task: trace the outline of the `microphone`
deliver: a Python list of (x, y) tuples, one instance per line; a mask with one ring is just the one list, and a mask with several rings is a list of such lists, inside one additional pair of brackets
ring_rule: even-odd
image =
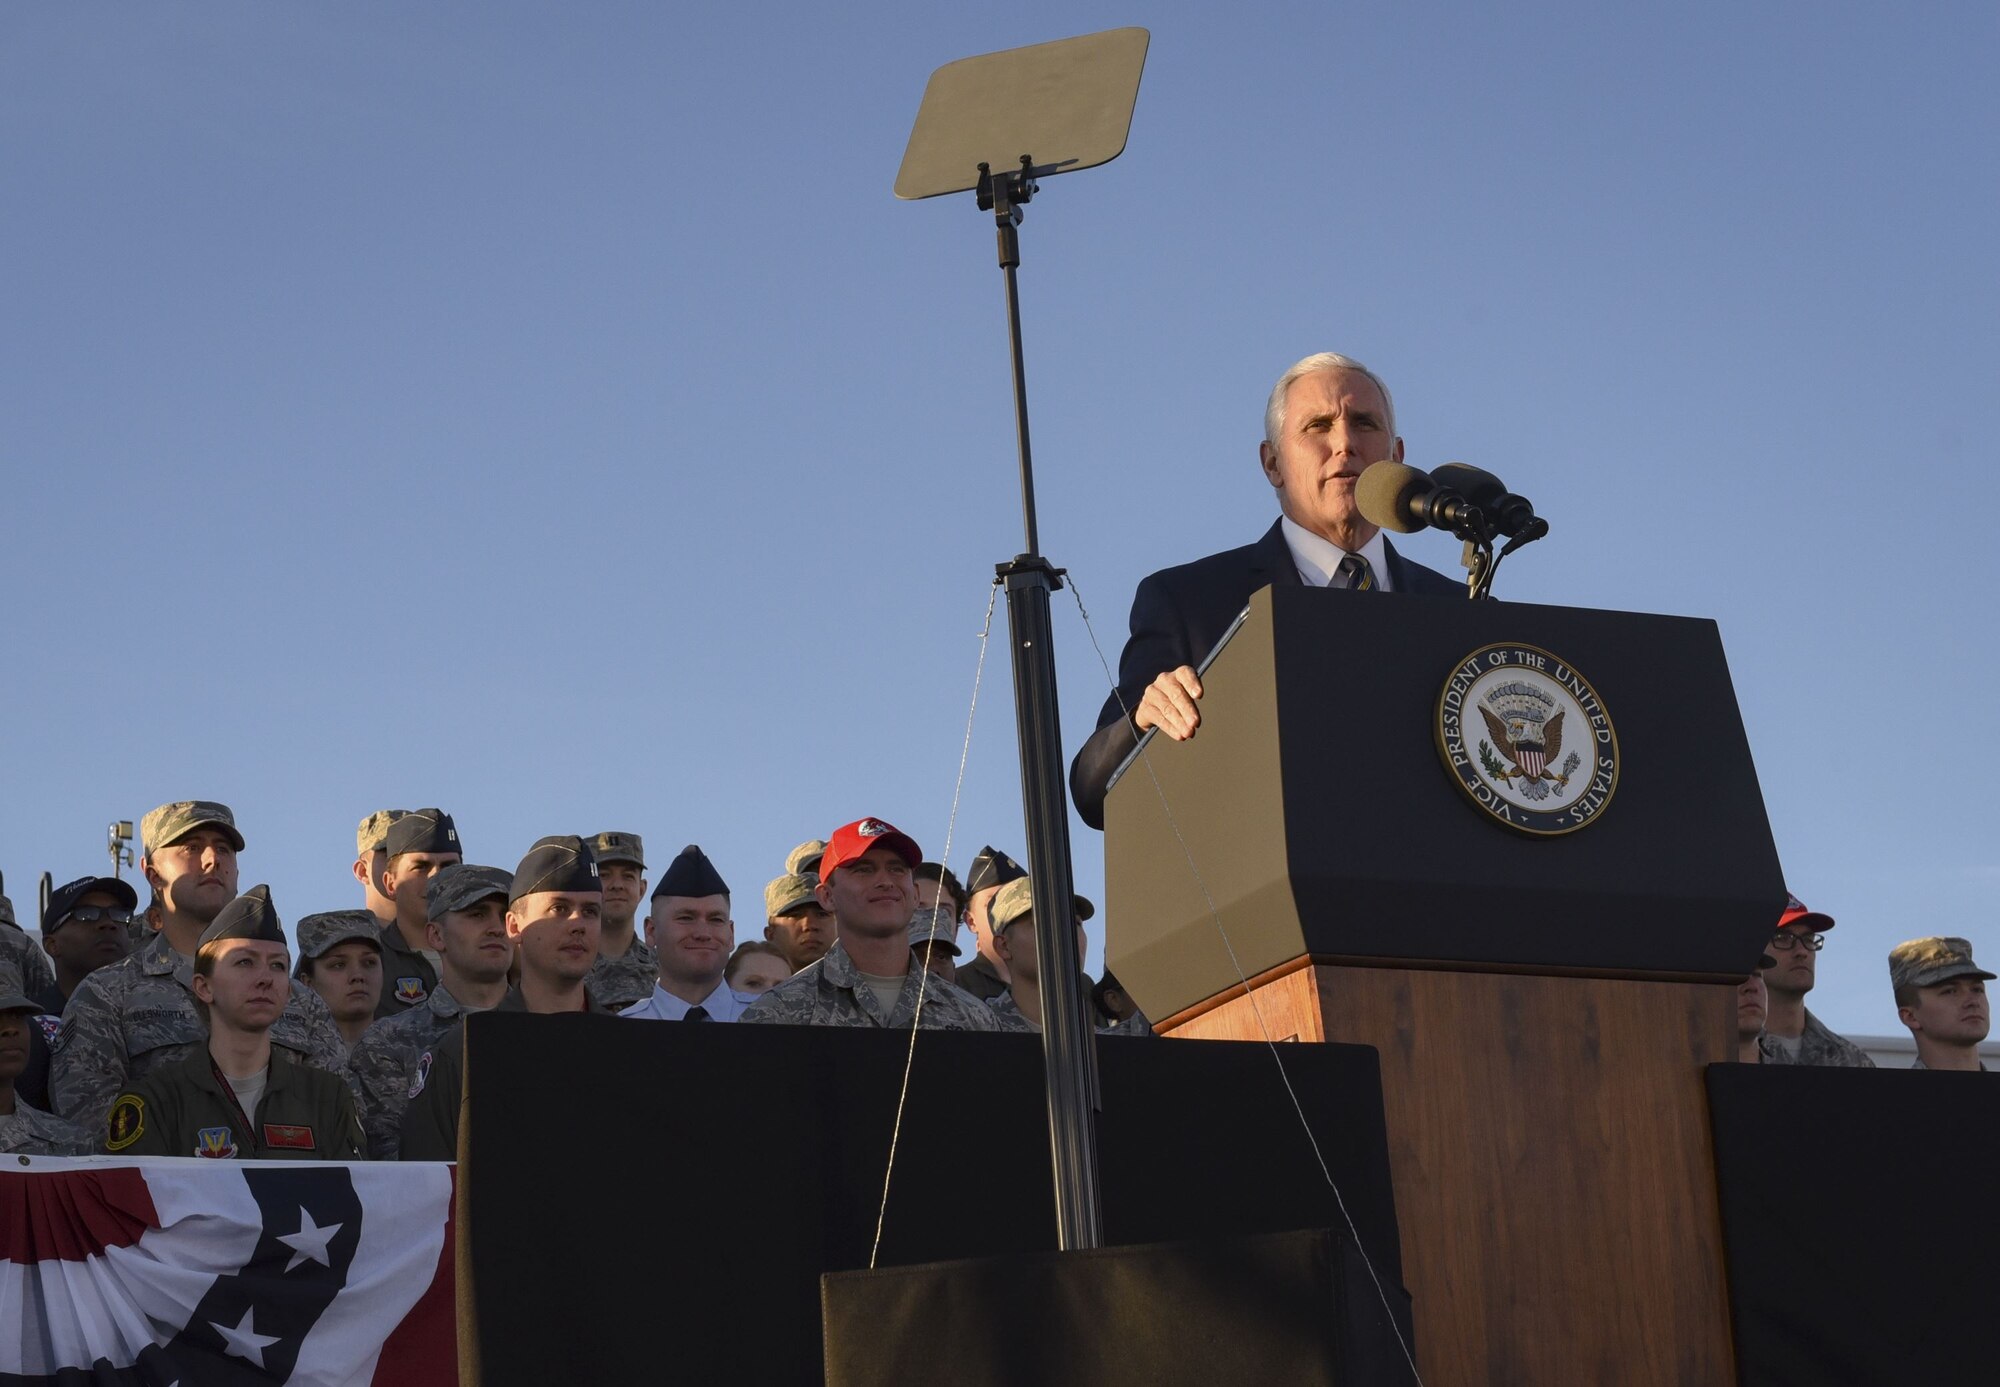
[(1386, 460), (1369, 465), (1361, 474), (1356, 486), (1356, 503), (1364, 518), (1381, 528), (1401, 533), (1414, 533), (1431, 527), (1457, 532), (1469, 525), (1474, 528), (1483, 527), (1484, 519), (1479, 509), (1458, 491), (1441, 485), (1428, 474), (1407, 465)]
[(1520, 537), (1532, 528), (1536, 539), (1547, 532), (1547, 523), (1536, 516), (1532, 504), (1525, 497), (1508, 492), (1504, 482), (1493, 474), (1461, 463), (1449, 463), (1432, 470), (1430, 476), (1439, 486), (1458, 491), (1494, 522), (1497, 532), (1510, 538)]

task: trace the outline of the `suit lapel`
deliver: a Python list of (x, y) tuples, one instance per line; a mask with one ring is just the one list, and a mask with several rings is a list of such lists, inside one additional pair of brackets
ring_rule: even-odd
[(1301, 586), (1302, 582), (1289, 546), (1285, 540), (1280, 522), (1275, 522), (1252, 548), (1248, 591), (1252, 593), (1265, 586)]

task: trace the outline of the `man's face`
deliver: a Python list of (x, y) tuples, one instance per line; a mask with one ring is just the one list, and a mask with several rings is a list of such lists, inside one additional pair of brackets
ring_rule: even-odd
[(384, 877), (385, 888), (393, 899), (398, 923), (421, 932), (427, 927), (428, 918), (426, 893), (428, 881), (446, 866), (460, 862), (462, 854), (445, 852), (413, 852), (399, 855), (390, 861)]
[(124, 919), (111, 919), (106, 913), (93, 920), (78, 919), (88, 908), (124, 914), (123, 904), (108, 892), (92, 891), (79, 898), (69, 918), (44, 938), (44, 948), (61, 968), (79, 974), (86, 974), (123, 958), (129, 952), (130, 927)]
[(1817, 954), (1807, 945), (1814, 931), (1806, 925), (1795, 924), (1776, 931), (1769, 951), (1776, 961), (1774, 967), (1763, 971), (1763, 977), (1769, 988), (1782, 993), (1805, 994), (1814, 986)]
[(448, 977), (455, 976), (472, 983), (490, 984), (505, 980), (513, 960), (514, 946), (508, 927), (505, 897), (494, 895), (457, 911), (449, 911), (426, 927), (429, 946), (440, 953)]
[(200, 923), (208, 924), (237, 893), (238, 878), (237, 855), (228, 838), (218, 829), (202, 827), (150, 854), (145, 861), (145, 875), (171, 912)]
[(823, 881), (818, 888), (819, 902), (833, 914), (840, 932), (851, 931), (864, 938), (883, 938), (906, 933), (916, 905), (914, 876), (910, 864), (889, 848), (877, 847), (869, 849), (863, 856), (836, 869), (831, 880)]
[(596, 958), (601, 933), (602, 895), (597, 892), (537, 892), (519, 898), (507, 909), (507, 929), (518, 943), (524, 977), (532, 973), (541, 979), (571, 983), (583, 980)]
[(1737, 1030), (1739, 1042), (1753, 1040), (1762, 1033), (1767, 1011), (1767, 992), (1762, 974), (1753, 973), (1737, 988)]
[(196, 974), (193, 981), (194, 996), (209, 1005), (212, 1019), (225, 1022), (235, 1031), (264, 1032), (279, 1018), (289, 997), (289, 951), (284, 944), (259, 940), (231, 940), (220, 945), (209, 975)]
[(639, 903), (645, 899), (646, 878), (642, 868), (628, 862), (600, 863), (600, 878), (603, 889), (603, 913), (606, 921), (629, 927), (633, 924)]
[(912, 947), (920, 963), (932, 973), (948, 981), (956, 981), (956, 958), (941, 941), (930, 940)]
[(660, 975), (691, 985), (712, 984), (721, 979), (734, 945), (734, 928), (727, 894), (702, 897), (663, 896), (653, 901), (648, 931), (659, 956)]
[(12, 1083), (25, 1069), (28, 1062), (30, 1041), (28, 1027), (34, 1023), (31, 1013), (23, 1011), (0, 1012), (0, 1083)]
[(1279, 490), (1281, 509), (1297, 525), (1347, 548), (1359, 548), (1376, 530), (1360, 517), (1354, 495), (1361, 471), (1378, 460), (1402, 461), (1403, 445), (1389, 430), (1387, 403), (1371, 378), (1353, 370), (1337, 369), (1303, 375), (1288, 386), (1282, 432), (1275, 446), (1269, 442), (1260, 445), (1260, 458), (1267, 479)]
[(759, 995), (789, 978), (792, 974), (785, 962), (762, 950), (746, 954), (738, 966), (734, 980), (730, 985), (735, 991), (749, 995)]
[(785, 949), (794, 972), (825, 956), (836, 937), (834, 916), (817, 902), (807, 902), (796, 911), (770, 918), (765, 931), (765, 938)]
[(1917, 1003), (1913, 1006), (1899, 1007), (1899, 1015), (1907, 1027), (1941, 1044), (1952, 1045), (1975, 1045), (1985, 1040), (1990, 1030), (1990, 1013), (1985, 981), (1974, 977), (1964, 976), (1917, 989)]
[(363, 885), (365, 908), (379, 919), (385, 919), (394, 914), (394, 900), (384, 888), (383, 878), (388, 864), (387, 853), (381, 849), (376, 849), (363, 856), (357, 857), (352, 868), (352, 873), (357, 882)]
[(1004, 930), (995, 935), (996, 947), (1002, 962), (1006, 964), (1011, 979), (1031, 984), (1039, 983), (1039, 973), (1036, 936), (1033, 914), (1020, 916)]
[(990, 923), (990, 906), (1000, 888), (996, 886), (984, 888), (968, 896), (965, 914), (967, 924), (977, 946), (983, 952), (992, 952), (992, 933)]
[(378, 946), (359, 940), (346, 940), (323, 953), (311, 966), (310, 986), (325, 1002), (337, 1022), (349, 1022), (372, 1016), (380, 999), (382, 983), (382, 955)]

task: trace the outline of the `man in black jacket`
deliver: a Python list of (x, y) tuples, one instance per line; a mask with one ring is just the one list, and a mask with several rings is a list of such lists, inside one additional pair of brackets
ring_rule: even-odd
[(1196, 735), (1202, 689), (1196, 669), (1226, 633), (1255, 591), (1273, 585), (1329, 586), (1434, 596), (1463, 596), (1463, 584), (1400, 556), (1356, 508), (1355, 491), (1362, 470), (1373, 462), (1404, 459), (1403, 440), (1395, 434), (1393, 404), (1386, 386), (1358, 360), (1322, 352), (1299, 361), (1281, 376), (1268, 400), (1260, 461), (1265, 479), (1276, 491), (1282, 517), (1257, 542), (1152, 574), (1140, 584), (1133, 601), (1130, 636), (1121, 657), (1117, 692), (1104, 704), (1097, 729), (1070, 767), (1072, 793), (1084, 822), (1101, 829), (1104, 797), (1109, 778), (1150, 728), (1179, 741)]

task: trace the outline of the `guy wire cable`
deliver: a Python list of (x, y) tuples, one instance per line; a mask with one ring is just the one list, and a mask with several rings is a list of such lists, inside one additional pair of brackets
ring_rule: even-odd
[[(922, 968), (917, 1001), (911, 1026), (910, 1042), (898, 1098), (876, 1227), (868, 1265), (870, 1270), (875, 1269), (884, 1227), (891, 1180), (913, 1065), (916, 1040), (920, 1025), (930, 970), (926, 961)], [(948, 868), (979, 695), (983, 678), (983, 668), (989, 643), (991, 623), (1001, 582), (996, 578), (991, 586), (980, 641), (973, 688), (940, 864)], [(939, 883), (940, 895), (944, 888), (942, 878)]]
[[(1382, 1283), (1322, 1151), (1284, 1064), (1281, 1050), (1273, 1038), (1216, 905), (1174, 815), (1162, 785), (1150, 762), (1150, 751), (1142, 739), (1139, 752), (1191, 874), (1204, 899), (1209, 914), (1252, 1011), (1308, 1143), (1368, 1273), (1414, 1380), (1421, 1387), (1423, 1380), (1388, 1301)], [(1115, 698), (1129, 722), (1132, 716), (1097, 638), (1072, 572), (1066, 578), (1089, 638)]]

